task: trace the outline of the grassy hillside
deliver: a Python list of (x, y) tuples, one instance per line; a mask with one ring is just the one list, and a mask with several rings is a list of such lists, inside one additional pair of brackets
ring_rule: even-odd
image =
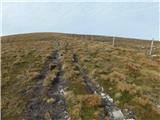
[[(125, 110), (126, 108), (132, 110), (138, 120), (158, 120), (160, 116), (160, 42), (154, 42), (153, 56), (148, 55), (150, 45), (151, 41), (122, 38), (115, 37), (115, 47), (112, 46), (112, 37), (81, 35), (67, 34), (53, 33), (33, 33), (29, 34), (15, 35), (2, 37), (2, 82), (1, 86), (2, 90), (2, 120), (17, 120), (28, 119), (26, 117), (28, 110), (28, 106), (33, 99), (40, 100), (44, 105), (46, 109), (45, 113), (41, 117), (47, 120), (53, 118), (50, 111), (49, 106), (55, 103), (53, 95), (51, 98), (50, 92), (52, 92), (51, 88), (55, 88), (58, 71), (61, 71), (58, 64), (62, 65), (63, 73), (63, 78), (65, 82), (64, 87), (64, 97), (68, 113), (72, 120), (99, 120), (108, 119), (108, 115), (105, 114), (102, 105), (101, 98), (98, 96), (89, 92), (84, 82), (84, 78), (80, 70), (73, 61), (74, 56), (75, 54), (81, 69), (85, 70), (88, 76), (95, 85), (98, 84), (104, 88), (104, 92), (108, 94), (113, 98), (114, 102), (120, 109)], [(48, 65), (47, 72), (41, 81), (40, 78), (44, 72), (45, 66), (47, 60), (54, 59), (52, 55), (53, 50), (58, 50), (60, 57), (55, 59), (54, 63), (47, 63)], [(41, 89), (35, 89), (35, 87), (39, 87)]]

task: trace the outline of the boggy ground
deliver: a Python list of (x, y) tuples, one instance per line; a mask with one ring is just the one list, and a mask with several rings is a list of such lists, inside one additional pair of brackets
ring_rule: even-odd
[(76, 52), (80, 66), (85, 69), (87, 74), (92, 81), (92, 83), (98, 84), (104, 88), (104, 92), (110, 95), (117, 106), (125, 112), (129, 109), (134, 112), (137, 120), (158, 120), (160, 117), (159, 103), (160, 99), (159, 93), (160, 89), (160, 59), (158, 55), (160, 55), (160, 43), (155, 41), (154, 56), (149, 56), (148, 53), (150, 42), (146, 41), (129, 40), (121, 38), (115, 38), (120, 40), (115, 42), (115, 47), (112, 47), (111, 37), (90, 36), (48, 33), (32, 33), (34, 34), (19, 35), (2, 37), (2, 117), (3, 120), (40, 119), (60, 119), (84, 120), (98, 120), (109, 119), (107, 115), (105, 114), (101, 99), (98, 95), (90, 93), (87, 88), (82, 75), (73, 62), (73, 54)]

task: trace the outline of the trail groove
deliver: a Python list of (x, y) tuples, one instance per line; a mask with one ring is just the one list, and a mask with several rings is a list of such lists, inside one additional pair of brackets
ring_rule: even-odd
[[(29, 95), (31, 99), (30, 99), (25, 112), (25, 119), (28, 120), (70, 120), (70, 116), (69, 118), (66, 108), (66, 105), (64, 97), (64, 90), (65, 82), (63, 79), (63, 75), (62, 64), (60, 61), (59, 48), (53, 50), (53, 51), (44, 64), (44, 65), (40, 73), (40, 75), (35, 78), (37, 81), (37, 82), (33, 87), (30, 91), (29, 89), (28, 95)], [(43, 87), (43, 82), (50, 70), (49, 65), (53, 63), (54, 65), (55, 63), (56, 68), (58, 71), (55, 78), (52, 79), (54, 79), (49, 88), (47, 92), (49, 99), (53, 100), (52, 103), (49, 103), (43, 100), (44, 92), (43, 94), (44, 85)]]

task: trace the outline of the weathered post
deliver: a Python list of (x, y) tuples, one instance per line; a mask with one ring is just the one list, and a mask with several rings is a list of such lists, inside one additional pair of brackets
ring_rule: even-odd
[(115, 41), (115, 37), (113, 37), (112, 46), (113, 47), (114, 47)]
[(149, 55), (152, 55), (153, 47), (154, 39), (152, 39), (150, 48)]

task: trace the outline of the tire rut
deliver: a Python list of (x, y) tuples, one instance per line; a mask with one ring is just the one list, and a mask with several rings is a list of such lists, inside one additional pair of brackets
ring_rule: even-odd
[[(40, 70), (40, 75), (39, 75), (35, 78), (37, 81), (37, 82), (29, 91), (28, 89), (28, 94), (30, 97), (30, 99), (25, 111), (25, 119), (28, 120), (70, 120), (70, 116), (69, 118), (66, 108), (66, 105), (64, 97), (64, 89), (65, 83), (63, 79), (63, 74), (62, 65), (60, 61), (59, 50), (60, 49), (54, 49), (50, 56), (47, 59), (43, 66), (41, 72)], [(50, 86), (48, 90), (48, 97), (55, 101), (52, 103), (48, 103), (42, 99), (43, 97), (43, 89), (44, 89), (43, 85), (43, 81), (49, 72), (50, 71), (50, 67), (48, 66), (52, 63), (56, 64), (56, 68), (58, 69), (56, 76)]]
[[(77, 68), (80, 72), (83, 78), (84, 82), (86, 86), (86, 87), (90, 93), (99, 95), (100, 96), (102, 100), (102, 104), (104, 108), (104, 111), (107, 116), (109, 116), (109, 119), (112, 120), (134, 120), (136, 119), (134, 114), (131, 110), (127, 112), (124, 115), (124, 110), (121, 111), (114, 103), (112, 98), (108, 95), (104, 93), (103, 88), (104, 87), (101, 87), (97, 82), (96, 86), (88, 76), (87, 71), (80, 66), (78, 56), (76, 53), (73, 53), (73, 62)], [(101, 118), (101, 120), (104, 120), (105, 118), (105, 117), (102, 113)]]
[[(90, 80), (88, 76), (87, 77), (87, 73), (86, 70), (82, 69), (79, 63), (78, 55), (74, 53), (73, 54), (73, 60), (72, 58), (73, 63), (76, 67), (77, 70), (79, 70), (81, 75), (83, 79), (84, 84), (85, 82), (86, 89), (89, 94), (96, 94), (97, 92), (98, 91), (99, 91), (93, 84)], [(101, 112), (100, 116), (99, 116), (98, 120), (105, 120), (105, 112)]]
[(54, 120), (70, 120), (70, 118), (67, 111), (64, 95), (64, 88), (66, 84), (65, 83), (64, 78), (63, 80), (64, 71), (62, 69), (62, 65), (59, 61), (61, 60), (58, 60), (57, 63), (57, 67), (59, 72), (57, 73), (56, 77), (53, 82), (49, 90), (48, 89), (48, 93), (49, 97), (56, 99), (55, 100), (54, 104), (51, 107), (51, 118)]

